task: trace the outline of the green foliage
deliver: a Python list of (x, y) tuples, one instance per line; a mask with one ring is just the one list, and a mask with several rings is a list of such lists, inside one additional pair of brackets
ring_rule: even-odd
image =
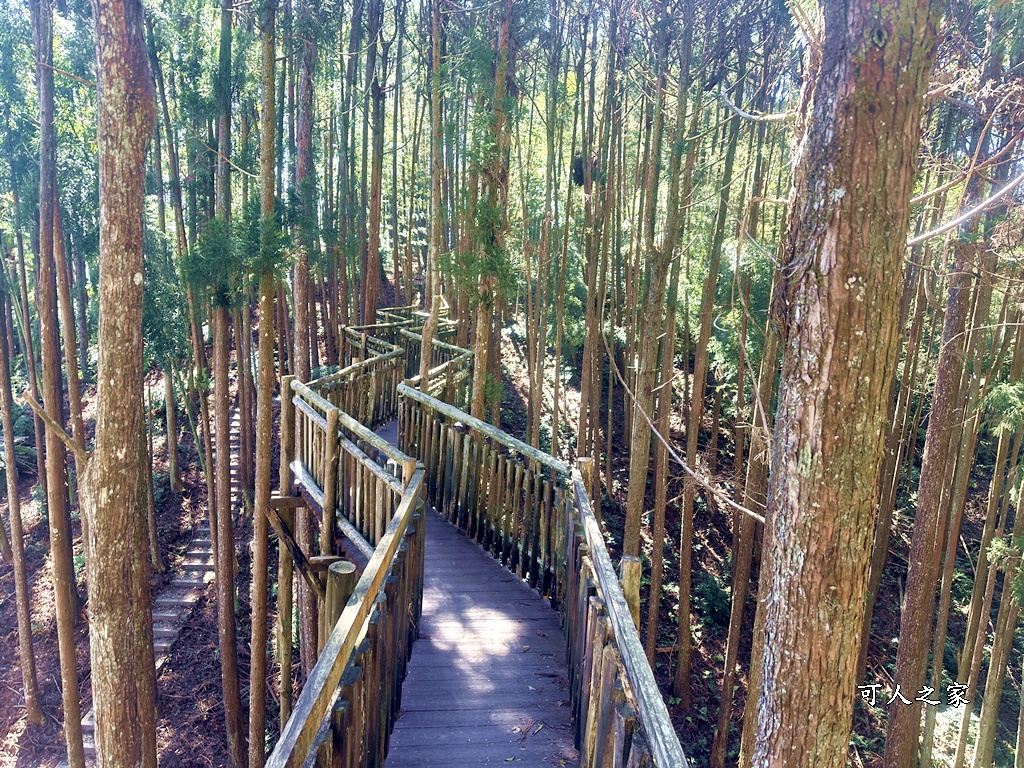
[[(37, 457), (34, 447), (20, 442), (16, 438), (15, 451), (15, 463), (19, 475), (35, 473)], [(0, 482), (5, 484), (7, 467), (6, 460), (6, 450), (0, 451)]]
[(14, 435), (16, 439), (34, 439), (35, 428), (34, 416), (29, 405), (21, 405), (14, 403), (12, 418)]
[(486, 408), (491, 409), (496, 407), (500, 407), (504, 396), (504, 383), (500, 377), (496, 377), (487, 373), (484, 391), (484, 396)]
[(695, 604), (703, 616), (715, 627), (722, 628), (728, 625), (730, 614), (731, 602), (729, 594), (723, 587), (716, 576), (707, 572), (703, 572), (693, 591)]
[(993, 387), (991, 391), (984, 399), (981, 406), (987, 422), (994, 431), (998, 432), (1003, 430), (1016, 431), (1024, 422), (1024, 382), (1002, 382)]
[(958, 672), (958, 650), (957, 645), (952, 638), (947, 636), (945, 643), (943, 655), (943, 667), (945, 671), (949, 673), (954, 680)]
[(286, 276), (288, 264), (287, 253), (291, 241), (284, 229), (284, 221), (286, 210), (281, 202), (277, 201), (273, 217), (266, 228), (261, 214), (259, 194), (252, 194), (248, 200), (248, 204), (236, 229), (236, 240), (240, 261), (250, 276), (257, 279), (260, 274), (270, 273), (280, 280)]
[(1018, 605), (1024, 606), (1024, 569), (1019, 567), (1024, 557), (1024, 534), (1012, 539), (1005, 537), (992, 539), (988, 552), (989, 559), (993, 566), (998, 568), (1008, 574), (1015, 574), (1012, 584), (1013, 596)]
[(247, 276), (245, 260), (233, 237), (230, 224), (222, 219), (210, 219), (198, 239), (196, 248), (192, 249), (183, 260), (182, 268), (187, 280), (198, 292), (209, 292), (215, 305), (232, 307), (239, 286), (239, 279)]
[[(143, 335), (145, 351), (150, 363), (157, 361), (162, 365), (169, 361), (176, 366), (182, 364), (189, 356), (189, 348), (185, 298), (181, 283), (170, 261), (166, 256), (158, 255), (155, 248), (146, 247), (144, 257), (143, 313)], [(147, 229), (147, 242), (152, 231)]]

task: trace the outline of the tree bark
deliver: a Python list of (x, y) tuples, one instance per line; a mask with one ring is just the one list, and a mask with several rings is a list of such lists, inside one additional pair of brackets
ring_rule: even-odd
[[(13, 426), (13, 402), (10, 378), (10, 351), (5, 334), (0, 339), (0, 402), (4, 440), (8, 510), (11, 532), (11, 542), (17, 612), (19, 651), (27, 718), (28, 724), (39, 725), (43, 724), (43, 716), (40, 706), (31, 625), (30, 598), (24, 560), (24, 536), (22, 524)], [(5, 317), (9, 316), (6, 293), (0, 293), (0, 311)]]
[(886, 418), (898, 344), (897, 313), (911, 192), (916, 175), (921, 109), (935, 50), (940, 3), (909, 0), (893, 0), (881, 14), (876, 3), (865, 0), (851, 4), (825, 4), (820, 50), (810, 49), (809, 76), (802, 97), (803, 134), (796, 151), (790, 214), (784, 243), (783, 280), (772, 310), (785, 342), (769, 489), (762, 594), (764, 640), (752, 765), (845, 767), (855, 694), (857, 657), (863, 616)]
[(143, 8), (139, 0), (96, 0), (93, 5), (96, 28), (99, 168), (100, 176), (100, 292), (95, 446), (86, 469), (86, 517), (90, 520), (87, 566), (89, 583), (90, 655), (99, 765), (115, 767), (133, 765), (156, 766), (155, 682), (146, 531), (146, 472), (150, 471), (145, 450), (142, 353), (143, 229), (145, 153), (156, 121), (154, 91), (143, 33)]
[[(968, 269), (974, 258), (973, 247), (958, 243), (954, 268), (949, 277), (949, 293), (918, 490), (918, 500), (910, 553), (905, 596), (900, 619), (900, 638), (895, 677), (909, 691), (918, 692), (923, 684), (932, 636), (935, 606), (935, 588), (938, 581), (943, 540), (941, 506), (943, 490), (952, 471), (949, 446), (954, 424), (959, 424), (960, 381), (964, 363), (964, 327), (970, 300), (970, 275)], [(898, 701), (891, 706), (887, 729), (884, 768), (905, 768), (917, 755), (922, 705), (918, 701), (907, 707)]]
[(229, 750), (234, 768), (245, 768), (247, 755), (240, 697), (236, 640), (235, 593), (235, 545), (233, 528), (230, 474), (230, 406), (228, 388), (228, 311), (221, 303), (213, 307), (214, 343), (214, 380), (216, 429), (215, 471), (217, 540), (216, 544), (218, 629), (225, 716)]
[[(441, 14), (438, 0), (431, 1), (431, 56), (430, 79), (431, 137), (430, 159), (431, 167), (431, 202), (430, 207), (431, 225), (428, 255), (426, 295), (429, 305), (430, 314), (422, 329), (420, 361), (420, 387), (422, 392), (428, 392), (431, 351), (440, 316), (441, 304), (439, 270), (439, 255), (442, 247), (443, 225), (443, 213), (441, 199), (441, 182), (444, 174), (441, 91)], [(407, 291), (410, 279), (407, 275)]]
[[(251, 607), (252, 617), (249, 710), (249, 768), (262, 768), (265, 761), (266, 686), (268, 633), (266, 618), (268, 606), (268, 521), (271, 486), (272, 420), (272, 400), (275, 383), (274, 358), (274, 317), (275, 279), (272, 272), (264, 271), (259, 280), (259, 328), (256, 431), (256, 444)], [(269, 258), (275, 232), (274, 214), (275, 194), (274, 166), (275, 162), (275, 30), (276, 0), (265, 0), (260, 10), (262, 62), (262, 103), (260, 133), (261, 206), (262, 228), (261, 245), (264, 259)]]
[[(55, 424), (63, 424), (60, 349), (57, 324), (57, 309), (53, 230), (56, 195), (53, 62), (52, 45), (52, 12), (49, 0), (33, 0), (32, 6), (37, 61), (36, 74), (39, 93), (40, 130), (39, 260), (39, 310), (43, 371), (43, 403), (45, 411)], [(80, 706), (75, 652), (74, 631), (77, 609), (77, 593), (72, 554), (72, 530), (67, 508), (67, 484), (65, 444), (51, 425), (46, 427), (46, 488), (61, 676), (65, 739), (71, 768), (84, 768)]]
[[(294, 350), (293, 371), (300, 382), (309, 382), (311, 373), (311, 346), (309, 300), (310, 285), (309, 274), (309, 259), (314, 250), (316, 242), (315, 211), (315, 188), (313, 154), (313, 81), (317, 52), (317, 44), (314, 30), (314, 0), (301, 0), (298, 29), (301, 36), (301, 57), (297, 105), (297, 150), (295, 182), (300, 201), (300, 249), (294, 277)], [(317, 621), (315, 596), (301, 580), (299, 584), (299, 612), (301, 628), (301, 664), (304, 675), (308, 675), (315, 663), (317, 655)], [(308, 556), (313, 550), (313, 534), (311, 518), (308, 508), (300, 507), (296, 513), (297, 543)]]

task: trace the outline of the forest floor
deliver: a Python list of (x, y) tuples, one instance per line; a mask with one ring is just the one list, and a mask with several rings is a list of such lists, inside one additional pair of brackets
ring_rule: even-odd
[[(66, 760), (56, 625), (50, 568), (48, 527), (34, 473), (20, 477), (27, 574), (30, 586), (33, 639), (44, 725), (28, 726), (23, 703), (12, 564), (0, 562), (0, 690), (0, 768), (51, 768)], [(214, 586), (211, 582), (189, 616), (159, 678), (157, 738), (159, 765), (168, 767), (205, 766), (212, 768), (228, 765), (222, 698)], [(151, 593), (154, 598), (170, 582), (190, 543), (194, 529), (205, 520), (207, 491), (191, 432), (185, 427), (178, 446), (183, 492), (179, 495), (170, 490), (166, 439), (162, 429), (163, 401), (153, 403), (158, 427), (154, 442), (154, 492), (160, 549), (167, 570), (151, 575)], [(89, 651), (80, 519), (76, 507), (72, 513), (76, 570), (80, 608), (75, 634), (82, 716), (92, 708), (88, 673)], [(249, 617), (248, 560), (252, 529), (251, 518), (243, 515), (234, 533), (239, 557), (239, 616)], [(241, 670), (248, 670), (250, 625), (247, 619), (240, 623), (237, 645)], [(274, 689), (268, 695), (268, 739), (275, 739), (279, 729)], [(88, 433), (94, 391), (83, 392)], [(242, 679), (243, 705), (247, 710), (248, 677)], [(155, 393), (163, 391), (158, 374), (150, 382)], [(276, 555), (271, 551), (271, 568), (276, 570)]]

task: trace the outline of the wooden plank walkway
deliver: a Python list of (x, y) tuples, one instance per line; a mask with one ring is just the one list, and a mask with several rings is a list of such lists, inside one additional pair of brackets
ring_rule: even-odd
[(504, 568), (454, 526), (432, 511), (428, 512), (423, 613), (420, 638), (415, 644), (402, 696), (402, 709), (392, 735), (386, 768), (503, 765), (542, 767), (579, 765), (572, 738), (564, 635), (559, 625), (559, 617), (550, 604)]
[[(578, 754), (573, 744), (565, 638), (555, 609), (452, 524), (430, 509), (427, 514), (423, 607), (420, 637), (413, 645), (412, 657), (402, 691), (401, 710), (391, 737), (385, 768), (415, 768), (513, 765), (525, 768), (578, 767)], [(376, 432), (397, 447), (399, 438), (396, 420)]]

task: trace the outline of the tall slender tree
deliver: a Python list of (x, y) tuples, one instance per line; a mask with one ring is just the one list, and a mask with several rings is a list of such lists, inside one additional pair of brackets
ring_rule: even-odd
[[(11, 532), (11, 543), (17, 610), (19, 652), (27, 719), (30, 724), (40, 725), (44, 722), (40, 704), (31, 626), (30, 597), (25, 563), (22, 516), (19, 492), (13, 422), (13, 401), (10, 378), (10, 353), (6, 334), (0, 333), (0, 403), (4, 441), (4, 449), (8, 515)], [(5, 317), (9, 315), (6, 284), (0, 294), (0, 312)]]
[(855, 692), (857, 664), (885, 429), (898, 340), (896, 324), (911, 193), (916, 175), (921, 110), (935, 52), (940, 3), (927, 0), (861, 1), (849, 4), (825, 3), (819, 17), (820, 48), (812, 45), (801, 103), (801, 120), (782, 263), (783, 281), (774, 306), (784, 350), (769, 492), (762, 597), (757, 610), (763, 617), (764, 648), (757, 703), (757, 726), (752, 755), (743, 755), (742, 765), (846, 766)]
[(74, 638), (73, 634), (78, 602), (72, 555), (72, 529), (67, 507), (68, 491), (65, 447), (61, 440), (63, 406), (54, 255), (54, 209), (57, 204), (55, 187), (56, 139), (54, 120), (53, 26), (51, 0), (34, 0), (32, 6), (37, 62), (36, 72), (40, 119), (39, 228), (38, 232), (39, 254), (38, 297), (43, 370), (42, 394), (46, 417), (46, 485), (61, 674), (65, 740), (71, 768), (83, 768), (84, 760)]
[(277, 280), (273, 272), (264, 265), (268, 257), (272, 255), (275, 235), (274, 214), (275, 192), (275, 34), (276, 0), (265, 0), (259, 12), (262, 56), (262, 105), (260, 118), (261, 262), (264, 268), (259, 277), (259, 327), (254, 518), (253, 530), (252, 613), (256, 620), (252, 626), (251, 645), (249, 729), (249, 768), (263, 768), (265, 756), (264, 740), (267, 656), (267, 628), (265, 620), (268, 597), (267, 539), (271, 476), (271, 401), (275, 384), (274, 365), (274, 299)]
[(86, 470), (86, 515), (90, 521), (88, 554), (90, 647), (97, 750), (100, 767), (156, 766), (155, 683), (146, 527), (148, 459), (144, 435), (142, 307), (143, 261), (142, 257), (145, 155), (156, 120), (154, 89), (143, 31), (143, 9), (140, 0), (95, 0), (100, 195), (100, 273), (99, 352), (96, 405), (96, 442)]

